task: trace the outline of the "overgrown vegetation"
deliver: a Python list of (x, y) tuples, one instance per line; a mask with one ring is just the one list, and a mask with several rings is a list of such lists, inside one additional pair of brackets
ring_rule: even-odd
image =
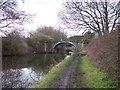
[(90, 57), (92, 62), (95, 66), (108, 72), (109, 73), (110, 73), (116, 76), (118, 73), (118, 45), (119, 47), (118, 42), (118, 40), (119, 40), (118, 37), (118, 30), (116, 30), (110, 33), (107, 33), (103, 36), (100, 38), (96, 38), (91, 41), (84, 49), (84, 51), (86, 51), (89, 56)]
[(75, 58), (76, 53), (73, 54), (69, 57), (64, 59), (63, 61), (59, 63), (51, 69), (47, 75), (41, 80), (34, 85), (32, 86), (35, 88), (48, 88), (52, 86), (53, 87), (54, 87), (55, 81), (56, 78), (63, 72), (65, 68), (69, 63), (72, 59), (74, 56)]
[(94, 67), (90, 61), (91, 60), (87, 57), (89, 56), (84, 56), (82, 57), (82, 61), (80, 69), (80, 71), (81, 69), (84, 74), (83, 77), (84, 85), (87, 85), (84, 87), (93, 88), (117, 88), (117, 80), (111, 76), (111, 75), (107, 73), (102, 70), (98, 69), (99, 68)]

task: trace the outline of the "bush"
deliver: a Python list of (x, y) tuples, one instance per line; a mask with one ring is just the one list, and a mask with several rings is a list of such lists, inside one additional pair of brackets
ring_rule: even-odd
[(97, 67), (99, 67), (99, 68), (104, 70), (108, 72), (109, 73), (114, 74), (112, 75), (117, 75), (118, 71), (118, 30), (114, 30), (116, 31), (112, 31), (111, 33), (104, 34), (106, 35), (99, 37), (101, 38), (96, 38), (91, 41), (84, 49), (87, 53), (91, 59), (93, 64)]

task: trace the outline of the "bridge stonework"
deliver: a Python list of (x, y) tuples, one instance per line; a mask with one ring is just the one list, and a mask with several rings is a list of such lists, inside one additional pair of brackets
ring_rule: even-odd
[(64, 53), (64, 49), (68, 49), (66, 50), (72, 49), (70, 50), (75, 51), (79, 49), (80, 48), (80, 44), (75, 42), (67, 41), (46, 41), (48, 42), (44, 42), (44, 52), (47, 53), (52, 53), (56, 52), (57, 49), (58, 51), (58, 47), (60, 51), (61, 49), (61, 53), (63, 51)]

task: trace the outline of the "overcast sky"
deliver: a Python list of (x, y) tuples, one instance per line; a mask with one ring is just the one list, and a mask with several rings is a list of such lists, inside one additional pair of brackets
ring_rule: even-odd
[(19, 8), (22, 10), (26, 11), (28, 13), (35, 14), (36, 16), (34, 19), (34, 24), (35, 26), (44, 25), (51, 25), (55, 26), (57, 21), (58, 20), (57, 15), (61, 7), (62, 1), (63, 0), (24, 0), (24, 4), (22, 3), (20, 3)]
[[(20, 2), (19, 5), (19, 9), (28, 12), (26, 13), (35, 14), (35, 16), (33, 20), (34, 20), (33, 23), (25, 25), (25, 27), (29, 30), (33, 30), (40, 26), (45, 26), (43, 25), (56, 27), (58, 26), (60, 22), (59, 21), (60, 19), (58, 17), (58, 12), (60, 11), (63, 0), (24, 0), (24, 3), (22, 3), (22, 0), (18, 1)], [(71, 36), (75, 34), (79, 34), (78, 33), (71, 31), (70, 31), (66, 33), (70, 36)]]

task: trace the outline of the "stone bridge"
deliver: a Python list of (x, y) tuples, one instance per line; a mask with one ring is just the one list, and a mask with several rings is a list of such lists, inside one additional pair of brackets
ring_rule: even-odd
[[(78, 49), (79, 49), (78, 45), (79, 47), (78, 43), (69, 41), (65, 41), (61, 40), (63, 41), (59, 41), (45, 42), (44, 44), (44, 48), (45, 52), (49, 52), (47, 51), (51, 52), (62, 53), (68, 52), (66, 53), (70, 52), (73, 52), (77, 50)], [(50, 45), (49, 43), (51, 43), (51, 48), (51, 50), (49, 50), (50, 48), (50, 46), (49, 47), (49, 49), (47, 46), (47, 45)]]

